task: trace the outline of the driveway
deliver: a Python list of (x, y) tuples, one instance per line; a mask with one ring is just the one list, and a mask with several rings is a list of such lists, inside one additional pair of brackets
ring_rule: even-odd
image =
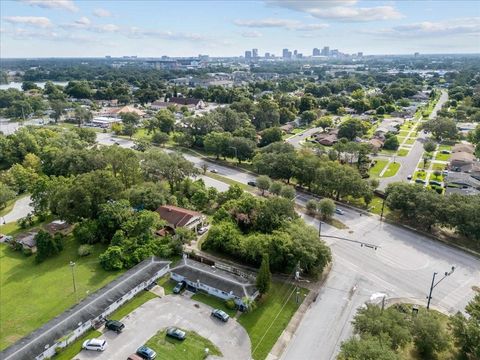
[(29, 196), (25, 196), (16, 201), (11, 211), (7, 214), (0, 218), (1, 221), (7, 223), (16, 221), (19, 219), (24, 217), (34, 210), (32, 206), (30, 205), (31, 201), (31, 200)]
[[(211, 307), (191, 300), (183, 296), (175, 296), (171, 295), (161, 298), (152, 299), (135, 310), (122, 320), (125, 325), (125, 330), (119, 335), (111, 331), (107, 331), (100, 337), (108, 341), (108, 349), (100, 353), (82, 350), (73, 360), (93, 359), (104, 360), (111, 359), (126, 359), (130, 354), (135, 353), (136, 349), (145, 343), (160, 330), (170, 326), (175, 326), (190, 331), (194, 331), (208, 339), (219, 348), (223, 355), (223, 359), (242, 360), (250, 359), (251, 347), (250, 340), (244, 328), (231, 318), (226, 324), (211, 317)], [(198, 308), (193, 305), (198, 304)]]

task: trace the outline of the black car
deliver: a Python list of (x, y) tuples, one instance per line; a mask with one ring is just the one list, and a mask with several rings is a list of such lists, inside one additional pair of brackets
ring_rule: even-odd
[(114, 320), (107, 320), (105, 324), (105, 327), (110, 330), (114, 331), (118, 333), (122, 332), (122, 331), (125, 327), (126, 326), (122, 323), (118, 321)]
[(141, 346), (143, 347), (138, 348), (136, 354), (146, 360), (152, 360), (156, 358), (157, 354), (154, 350), (146, 346)]
[(426, 181), (422, 179), (417, 179), (416, 178), (415, 183), (423, 184), (426, 184)]
[(184, 281), (177, 283), (178, 284), (174, 287), (173, 291), (175, 294), (179, 294), (184, 288), (185, 290), (186, 285), (185, 281)]
[(179, 329), (174, 327), (171, 327), (167, 329), (166, 335), (170, 337), (175, 338), (179, 340), (184, 340), (186, 337), (186, 333), (183, 331)]
[(249, 186), (256, 187), (256, 182), (254, 181), (248, 181), (247, 183)]
[(223, 321), (223, 322), (227, 322), (229, 318), (229, 315), (223, 311), (219, 309), (214, 309), (211, 314), (211, 316), (215, 317)]

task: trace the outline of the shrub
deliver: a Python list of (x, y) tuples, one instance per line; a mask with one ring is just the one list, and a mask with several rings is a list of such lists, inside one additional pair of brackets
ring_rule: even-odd
[(78, 255), (81, 257), (87, 256), (91, 254), (93, 250), (93, 246), (92, 245), (84, 244), (85, 245), (80, 245), (78, 249)]
[(236, 305), (233, 299), (229, 299), (225, 301), (225, 305), (228, 309), (232, 310), (236, 309)]

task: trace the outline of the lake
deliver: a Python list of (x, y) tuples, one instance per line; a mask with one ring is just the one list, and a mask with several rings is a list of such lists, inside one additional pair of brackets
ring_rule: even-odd
[[(8, 84), (0, 84), (0, 90), (6, 90), (10, 88), (13, 88), (18, 90), (22, 90), (22, 82), (11, 82)], [(65, 86), (69, 83), (67, 82), (61, 82), (53, 81), (51, 82), (57, 85)], [(47, 82), (35, 82), (35, 84), (39, 87), (43, 89), (46, 83)]]

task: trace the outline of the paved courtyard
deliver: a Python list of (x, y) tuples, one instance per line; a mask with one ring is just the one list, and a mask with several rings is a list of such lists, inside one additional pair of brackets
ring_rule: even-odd
[[(74, 360), (95, 359), (99, 360), (126, 359), (130, 354), (135, 353), (136, 349), (145, 343), (160, 330), (170, 326), (175, 326), (189, 331), (193, 331), (208, 339), (219, 348), (223, 355), (223, 359), (246, 360), (250, 358), (251, 346), (247, 331), (232, 318), (226, 324), (211, 317), (211, 308), (204, 304), (195, 302), (185, 296), (168, 295), (162, 298), (152, 299), (135, 310), (122, 320), (125, 325), (125, 329), (120, 335), (108, 330), (100, 337), (107, 340), (108, 344), (107, 350), (103, 352), (83, 351), (73, 358)], [(157, 356), (162, 359), (161, 353)]]

